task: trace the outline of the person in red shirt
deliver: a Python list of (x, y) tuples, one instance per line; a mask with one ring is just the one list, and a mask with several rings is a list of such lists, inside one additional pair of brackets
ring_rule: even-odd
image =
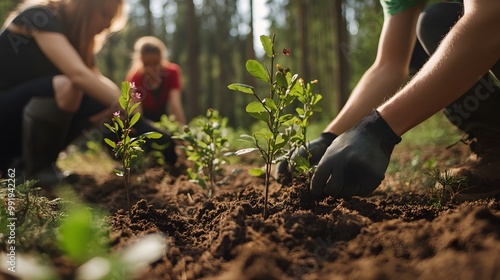
[(145, 118), (155, 122), (159, 121), (162, 115), (168, 113), (173, 116), (178, 123), (182, 125), (186, 124), (181, 95), (182, 91), (181, 70), (178, 65), (169, 61), (167, 48), (161, 40), (152, 36), (145, 36), (138, 39), (135, 44), (133, 57), (131, 66), (128, 72), (126, 80), (135, 83), (137, 90), (142, 94), (141, 103), (143, 114)]

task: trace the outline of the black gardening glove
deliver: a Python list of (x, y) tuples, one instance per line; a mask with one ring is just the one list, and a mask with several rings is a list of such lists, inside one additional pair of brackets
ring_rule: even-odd
[(391, 128), (379, 114), (375, 109), (371, 114), (366, 117), (352, 129), (344, 133), (335, 139), (322, 157), (313, 176), (311, 186), (311, 191), (315, 196), (329, 195), (335, 197), (347, 198), (353, 196), (363, 196), (372, 193), (380, 184), (384, 177), (394, 146), (400, 142), (401, 138), (393, 132)]
[[(327, 132), (322, 132), (320, 137), (310, 142), (309, 142), (308, 146), (310, 154), (309, 163), (310, 161), (311, 166), (316, 165), (320, 160), (323, 155), (332, 142), (337, 136), (335, 134)], [(288, 160), (284, 159), (283, 161), (279, 162), (277, 169), (277, 180), (281, 183), (287, 183), (291, 182), (293, 171), (290, 166)], [(302, 147), (297, 150), (299, 151), (294, 152), (290, 158), (293, 160), (297, 155), (302, 157), (307, 158), (306, 150)]]

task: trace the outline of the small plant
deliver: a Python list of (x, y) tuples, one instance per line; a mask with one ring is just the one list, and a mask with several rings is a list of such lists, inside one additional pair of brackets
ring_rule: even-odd
[(175, 135), (174, 138), (186, 141), (188, 145), (184, 146), (185, 153), (190, 161), (194, 163), (194, 168), (188, 168), (187, 171), (190, 180), (200, 185), (208, 191), (209, 198), (215, 190), (216, 180), (217, 176), (222, 169), (222, 165), (226, 164), (226, 158), (234, 153), (229, 152), (229, 142), (226, 136), (226, 131), (227, 119), (220, 116), (218, 111), (213, 109), (208, 109), (205, 116), (201, 116), (193, 120), (190, 125), (184, 127), (184, 133)]
[[(9, 248), (10, 245), (14, 245), (20, 251), (26, 252), (39, 248), (47, 248), (48, 251), (54, 248), (54, 241), (57, 235), (57, 226), (64, 215), (59, 210), (64, 203), (61, 198), (49, 199), (44, 196), (39, 195), (40, 188), (36, 186), (36, 181), (32, 180), (26, 181), (13, 187), (5, 181), (0, 181), (0, 196), (3, 202), (0, 208), (0, 246), (2, 249)], [(10, 234), (8, 225), (12, 222), (12, 218), (15, 218), (16, 233), (15, 240), (10, 239)]]
[[(289, 133), (289, 144), (290, 148), (285, 158), (293, 167), (294, 175), (305, 174), (310, 180), (314, 170), (314, 166), (311, 166), (309, 160), (310, 156), (309, 145), (307, 145), (307, 129), (310, 119), (314, 113), (321, 111), (321, 107), (318, 104), (322, 97), (319, 93), (313, 92), (314, 86), (318, 80), (314, 80), (306, 84), (303, 79), (299, 78), (298, 82), (300, 86), (295, 88), (298, 92), (297, 98), (303, 106), (295, 109), (297, 114), (294, 118), (292, 125), (286, 132)], [(302, 147), (306, 151), (307, 157), (303, 157), (298, 154), (292, 159), (291, 156), (294, 152)]]
[[(298, 74), (292, 75), (287, 67), (276, 64), (276, 73), (274, 67), (275, 59), (278, 55), (274, 49), (275, 35), (272, 39), (267, 36), (260, 36), (261, 41), (266, 54), (271, 59), (270, 68), (266, 68), (259, 62), (251, 59), (246, 62), (246, 69), (252, 76), (268, 84), (270, 89), (268, 97), (262, 97), (256, 93), (255, 88), (245, 84), (235, 83), (228, 85), (229, 89), (242, 92), (254, 96), (256, 100), (246, 105), (246, 112), (255, 118), (266, 123), (268, 131), (256, 132), (251, 135), (242, 135), (242, 137), (252, 143), (254, 147), (238, 151), (236, 154), (242, 154), (258, 150), (261, 154), (265, 163), (265, 170), (255, 168), (251, 170), (252, 174), (258, 176), (265, 174), (264, 218), (268, 217), (268, 205), (269, 187), (271, 175), (271, 167), (276, 161), (278, 155), (292, 153), (285, 148), (289, 145), (294, 149), (306, 144), (305, 137), (306, 128), (313, 111), (318, 110), (317, 104), (321, 98), (321, 95), (312, 93), (312, 86), (315, 82), (305, 84), (302, 79), (298, 79)], [(286, 109), (291, 106), (296, 99), (307, 104), (307, 106), (296, 109), (298, 116), (286, 113)], [(298, 158), (295, 164), (304, 168), (298, 170), (304, 170), (309, 168), (305, 161)], [(286, 56), (290, 56), (290, 49), (284, 48), (281, 52)]]
[[(75, 266), (74, 279), (137, 279), (138, 274), (150, 264), (158, 260), (167, 250), (168, 242), (162, 234), (152, 233), (140, 237), (133, 243), (118, 251), (111, 252), (110, 229), (107, 216), (101, 211), (96, 210), (78, 200), (76, 194), (69, 189), (65, 189), (61, 199), (53, 202), (44, 197), (37, 194), (31, 182), (27, 183), (15, 187), (20, 191), (15, 193), (17, 200), (15, 217), (23, 220), (16, 220), (15, 238), (8, 238), (8, 234), (0, 233), (0, 244), (5, 248), (3, 242), (8, 243), (9, 248), (15, 247), (15, 260), (11, 263), (4, 261), (4, 256), (0, 256), (2, 262), (0, 269), (3, 273), (12, 275), (16, 279), (45, 280), (56, 280), (61, 279), (56, 268), (56, 264), (52, 261), (54, 256), (62, 256), (72, 262)], [(0, 223), (4, 222), (11, 215), (10, 210), (2, 205), (0, 209)], [(25, 189), (30, 192), (29, 205), (24, 195)], [(6, 225), (1, 229), (9, 229)], [(3, 181), (0, 182), (3, 191)]]
[(441, 186), (435, 190), (431, 188), (431, 203), (435, 205), (439, 208), (441, 208), (448, 202), (452, 202), (457, 194), (467, 189), (467, 178), (459, 176), (452, 175), (448, 169), (443, 172), (437, 168), (431, 168), (433, 169), (428, 169), (427, 174), (437, 182)]
[[(173, 134), (178, 133), (182, 131), (180, 124), (176, 121), (174, 116), (169, 116), (164, 113), (161, 117), (159, 122), (155, 122), (154, 125), (163, 130), (173, 132)], [(164, 150), (168, 147), (168, 143), (162, 145), (157, 143), (152, 143), (151, 147), (154, 149), (151, 153), (156, 163), (160, 166), (164, 166), (165, 162)]]
[(139, 153), (143, 152), (141, 145), (145, 143), (145, 139), (158, 139), (163, 136), (157, 132), (148, 132), (135, 137), (131, 136), (133, 127), (141, 117), (140, 113), (135, 111), (141, 103), (139, 101), (141, 97), (140, 93), (135, 92), (135, 86), (127, 82), (122, 82), (121, 94), (118, 101), (122, 110), (117, 111), (113, 113), (112, 125), (107, 123), (104, 124), (109, 130), (115, 134), (118, 140), (115, 142), (108, 138), (103, 139), (113, 150), (115, 156), (121, 160), (122, 168), (124, 170), (115, 170), (116, 174), (124, 178), (128, 208), (130, 209), (130, 197), (129, 192), (131, 165), (133, 160), (138, 157)]

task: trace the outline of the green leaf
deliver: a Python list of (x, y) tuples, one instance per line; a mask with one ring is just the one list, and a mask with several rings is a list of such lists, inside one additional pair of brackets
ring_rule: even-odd
[(158, 139), (164, 136), (161, 133), (157, 132), (148, 132), (141, 135), (148, 139)]
[(253, 101), (246, 105), (246, 111), (250, 113), (267, 113), (266, 109), (262, 103), (258, 101)]
[(250, 114), (253, 117), (259, 120), (266, 122), (269, 120), (269, 116), (262, 103), (257, 101), (253, 101), (246, 106), (246, 112)]
[(140, 118), (141, 114), (138, 112), (134, 114), (130, 121), (129, 127), (132, 127)]
[(296, 108), (296, 111), (299, 116), (303, 116), (305, 112), (306, 111), (302, 108)]
[(111, 124), (105, 123), (104, 122), (104, 126), (108, 128), (111, 132), (116, 132), (115, 128), (110, 125)]
[(310, 167), (310, 163), (306, 158), (299, 155), (297, 155), (294, 159), (294, 160), (298, 166), (302, 166), (308, 168)]
[(282, 88), (288, 88), (288, 83), (286, 79), (285, 75), (283, 75), (283, 73), (278, 71), (277, 73), (276, 71), (276, 79), (278, 86), (280, 86)]
[(292, 94), (294, 91), (290, 91), (292, 92), (287, 92), (290, 94), (287, 94), (283, 102), (283, 106), (288, 106), (294, 102), (296, 98), (296, 95)]
[(233, 83), (228, 86), (229, 89), (232, 90), (238, 91), (249, 94), (255, 94), (254, 87), (245, 84), (237, 83)]
[(122, 94), (119, 98), (119, 103), (121, 107), (121, 108), (125, 110), (127, 108), (128, 102), (124, 96)]
[(134, 104), (133, 104), (129, 110), (129, 115), (131, 115), (141, 103), (142, 102), (138, 102)]
[(275, 103), (272, 99), (268, 98), (267, 98), (263, 100), (266, 107), (272, 111), (277, 110), (277, 107)]
[(284, 147), (287, 143), (286, 139), (285, 139), (280, 135), (278, 135), (278, 136), (275, 143), (274, 148), (276, 151)]
[(115, 142), (107, 138), (104, 139), (105, 143), (107, 143), (111, 148), (115, 149), (117, 147)]
[(244, 148), (246, 149), (241, 149), (235, 152), (234, 154), (238, 156), (252, 152), (258, 150), (258, 148)]
[(124, 172), (120, 170), (116, 169), (114, 171), (117, 176), (122, 177), (124, 176)]
[(323, 98), (322, 95), (318, 94), (316, 94), (313, 98), (312, 102), (310, 102), (314, 105), (318, 103)]
[(74, 209), (68, 214), (68, 218), (64, 220), (60, 227), (60, 232), (61, 236), (59, 241), (61, 249), (66, 253), (68, 257), (81, 264), (91, 258), (105, 253), (106, 248), (103, 246), (99, 226), (96, 222), (90, 209), (85, 207), (79, 207)]
[(199, 154), (193, 154), (191, 155), (187, 158), (189, 161), (197, 162), (201, 157)]
[(196, 172), (195, 174), (190, 166), (186, 171), (187, 171), (187, 174), (189, 179), (193, 179), (197, 178)]
[(290, 85), (289, 87), (290, 89), (294, 87), (296, 84), (298, 80), (299, 75), (298, 74), (295, 74), (291, 77), (290, 81)]
[(122, 81), (121, 86), (121, 94), (127, 96), (129, 95), (130, 89), (130, 82), (126, 81)]
[(273, 44), (271, 38), (265, 35), (261, 35), (260, 38), (260, 40), (267, 56), (270, 58), (273, 56)]
[(226, 152), (222, 154), (223, 157), (236, 156), (237, 155), (236, 152)]
[(267, 72), (261, 63), (255, 60), (251, 59), (248, 59), (246, 63), (246, 68), (249, 73), (254, 77), (267, 83), (271, 82), (270, 81), (270, 78)]
[(248, 171), (250, 175), (258, 177), (264, 174), (266, 172), (263, 169), (259, 168), (252, 168)]
[(294, 117), (290, 114), (286, 114), (282, 116), (279, 119), (280, 123), (286, 124), (285, 123), (290, 121), (294, 119)]
[(124, 128), (124, 124), (122, 120), (119, 118), (115, 118), (115, 120), (119, 127), (122, 129)]

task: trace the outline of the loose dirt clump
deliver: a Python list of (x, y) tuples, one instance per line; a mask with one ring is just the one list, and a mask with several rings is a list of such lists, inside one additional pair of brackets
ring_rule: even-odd
[[(188, 180), (186, 175), (173, 176), (160, 168), (152, 168), (141, 174), (134, 174), (131, 189), (132, 206), (129, 214), (122, 181), (114, 177), (97, 180), (89, 176), (81, 179), (74, 187), (83, 200), (108, 211), (111, 227), (112, 250), (119, 249), (138, 237), (148, 233), (156, 232), (164, 234), (169, 240), (168, 250), (161, 259), (154, 263), (141, 275), (140, 279), (200, 279), (219, 280), (242, 279), (491, 279), (500, 279), (500, 204), (498, 198), (458, 204), (447, 202), (437, 205), (427, 187), (401, 183), (397, 174), (389, 174), (381, 187), (368, 197), (354, 197), (350, 199), (335, 199), (328, 197), (316, 202), (309, 194), (307, 180), (302, 177), (295, 178), (290, 186), (283, 186), (274, 181), (270, 187), (269, 218), (262, 218), (264, 180), (248, 174), (249, 165), (235, 164), (226, 168), (225, 174), (212, 197), (207, 197), (205, 190)], [(400, 161), (407, 161), (407, 157), (400, 155)]]

